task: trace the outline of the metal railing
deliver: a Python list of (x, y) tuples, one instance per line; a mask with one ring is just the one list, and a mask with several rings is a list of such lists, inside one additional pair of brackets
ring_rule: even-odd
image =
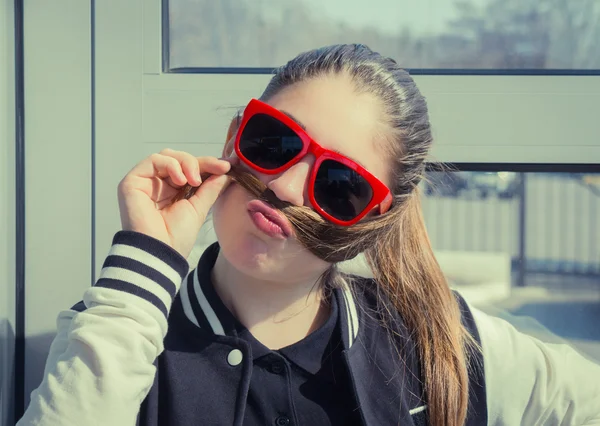
[(524, 285), (528, 274), (580, 275), (600, 280), (600, 175), (564, 173), (498, 173), (476, 172), (430, 172), (428, 176), (430, 182), (423, 185), (423, 208), (427, 227), (434, 249), (441, 250), (501, 252), (510, 254), (515, 285)]

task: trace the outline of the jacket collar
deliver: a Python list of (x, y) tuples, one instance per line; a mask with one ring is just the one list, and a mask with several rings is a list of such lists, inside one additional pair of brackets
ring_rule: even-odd
[[(335, 289), (333, 295), (336, 299), (339, 311), (338, 315), (344, 350), (343, 355), (349, 371), (354, 393), (365, 425), (372, 425), (397, 423), (409, 425), (414, 424), (426, 424), (423, 419), (426, 414), (426, 405), (420, 401), (421, 389), (419, 381), (419, 370), (414, 358), (403, 360), (404, 369), (392, 367), (394, 375), (382, 373), (379, 363), (390, 365), (390, 358), (397, 354), (390, 352), (388, 357), (381, 355), (381, 347), (387, 348), (387, 336), (380, 325), (358, 300), (365, 299), (364, 289), (354, 293), (346, 280), (342, 280), (341, 286)], [(236, 323), (229, 319), (231, 315), (221, 301), (211, 284), (210, 274), (219, 252), (218, 243), (214, 243), (206, 249), (199, 261), (197, 268), (191, 272), (181, 285), (180, 298), (184, 314), (190, 322), (203, 331), (218, 336), (229, 336), (235, 334)], [(380, 392), (386, 388), (393, 393), (397, 391), (402, 396), (393, 398), (393, 402), (385, 403)], [(410, 346), (410, 340), (406, 333), (401, 333), (402, 346)], [(390, 388), (389, 383), (393, 381), (402, 385)], [(367, 285), (373, 283), (368, 279)]]
[[(191, 272), (181, 285), (180, 296), (184, 313), (188, 320), (198, 327), (213, 334), (222, 336), (235, 334), (236, 323), (231, 319), (231, 315), (216, 293), (211, 283), (211, 271), (219, 252), (218, 243), (214, 243), (205, 250), (199, 261), (196, 269)], [(344, 349), (349, 349), (356, 340), (359, 330), (359, 317), (355, 299), (348, 284), (344, 280), (342, 288), (335, 289), (334, 294), (340, 311), (339, 315)]]
[(209, 303), (208, 295), (215, 290), (206, 281), (206, 276), (210, 276), (210, 272), (218, 254), (219, 247), (216, 243), (207, 248), (203, 254), (196, 269), (193, 270), (184, 281), (180, 289), (180, 296), (183, 310), (187, 319), (200, 329), (213, 334), (222, 336), (226, 335), (225, 328), (221, 319), (225, 317), (224, 315), (218, 316), (214, 304)]

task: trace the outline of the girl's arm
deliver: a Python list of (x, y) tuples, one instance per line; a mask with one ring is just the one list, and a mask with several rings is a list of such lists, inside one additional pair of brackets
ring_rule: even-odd
[(520, 332), (505, 320), (491, 316), (472, 308), (473, 313), (481, 339), (483, 350), (489, 425), (600, 425), (600, 366), (588, 360), (566, 344), (546, 343)]
[(160, 241), (138, 233), (120, 231), (116, 236), (97, 283), (85, 292), (83, 302), (59, 314), (57, 322), (57, 334), (53, 342), (46, 362), (43, 381), (37, 389), (32, 392), (30, 405), (17, 425), (63, 426), (98, 425), (135, 426), (140, 406), (152, 386), (155, 374), (154, 361), (163, 350), (163, 340), (167, 331), (167, 317), (173, 299), (183, 279), (188, 272), (188, 263), (181, 255)]

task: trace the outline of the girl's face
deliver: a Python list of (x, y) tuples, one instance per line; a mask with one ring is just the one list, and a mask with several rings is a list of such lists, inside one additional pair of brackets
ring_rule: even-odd
[[(313, 79), (285, 88), (268, 101), (271, 106), (289, 115), (299, 122), (313, 139), (325, 148), (333, 150), (359, 163), (389, 187), (390, 163), (383, 148), (385, 127), (381, 120), (383, 113), (380, 101), (373, 95), (366, 93), (358, 93), (353, 82), (346, 76), (339, 75)], [(313, 279), (319, 276), (329, 265), (309, 252), (291, 235), (281, 234), (277, 227), (269, 233), (269, 223), (265, 224), (263, 215), (255, 213), (260, 208), (252, 195), (238, 185), (232, 184), (219, 198), (213, 208), (213, 223), (222, 254), (233, 267), (255, 278), (283, 283)], [(308, 195), (308, 178), (315, 158), (309, 153), (302, 160), (280, 174), (269, 175), (251, 171), (280, 199), (296, 205), (312, 207)], [(230, 140), (224, 151), (231, 152), (233, 140)]]

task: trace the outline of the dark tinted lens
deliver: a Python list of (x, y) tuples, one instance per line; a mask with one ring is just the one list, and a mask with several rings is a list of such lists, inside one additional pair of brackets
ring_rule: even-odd
[(320, 166), (317, 173), (314, 190), (315, 199), (319, 206), (332, 216), (340, 220), (347, 221), (353, 219), (363, 211), (372, 199), (373, 193), (371, 186), (362, 176), (346, 166), (333, 160), (325, 160)]
[(275, 169), (284, 165), (300, 153), (303, 147), (303, 142), (290, 128), (274, 118), (264, 114), (256, 114), (249, 119), (242, 132), (239, 144), (239, 147), (243, 155), (250, 161), (261, 168), (268, 169)]

